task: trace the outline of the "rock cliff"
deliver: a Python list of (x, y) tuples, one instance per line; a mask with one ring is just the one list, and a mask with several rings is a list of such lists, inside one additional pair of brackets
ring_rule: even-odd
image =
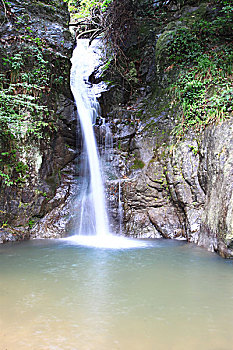
[[(228, 26), (232, 21), (232, 8), (228, 7), (229, 17), (225, 22), (222, 4), (192, 1), (184, 6), (172, 6), (159, 12), (160, 21), (156, 21), (156, 10), (153, 18), (141, 20), (135, 36), (135, 28), (132, 37), (132, 44), (125, 52), (131, 62), (130, 67), (134, 66), (136, 70), (132, 71), (128, 67), (128, 77), (131, 73), (131, 81), (125, 81), (131, 91), (126, 102), (121, 98), (125, 94), (118, 88), (119, 80), (114, 79), (114, 73), (108, 74), (115, 84), (102, 100), (103, 108), (110, 123), (114, 137), (115, 149), (115, 157), (118, 161), (124, 207), (124, 223), (126, 235), (137, 237), (159, 237), (185, 239), (217, 252), (224, 257), (232, 257), (232, 159), (232, 78), (231, 73), (224, 75), (225, 86), (218, 80), (216, 71), (223, 71), (226, 62), (216, 59), (219, 54), (222, 58), (226, 46), (232, 56), (232, 47)], [(179, 92), (178, 104), (174, 93), (180, 81), (182, 86)], [(216, 97), (229, 92), (229, 96), (225, 103)], [(115, 102), (109, 111), (110, 94)], [(137, 83), (132, 85), (133, 77)], [(198, 91), (200, 85), (203, 93)], [(214, 74), (215, 80), (211, 81)]]
[[(232, 224), (233, 218), (232, 127), (232, 34), (230, 29), (233, 21), (231, 2), (177, 1), (169, 1), (161, 8), (157, 2), (142, 0), (134, 4), (135, 21), (127, 34), (127, 42), (119, 49), (127, 59), (116, 68), (111, 60), (103, 76), (109, 84), (109, 90), (101, 98), (102, 111), (108, 127), (96, 127), (96, 133), (102, 148), (109, 131), (113, 136), (113, 148), (107, 162), (106, 181), (112, 226), (130, 236), (138, 237), (187, 239), (218, 253), (224, 257), (233, 257), (233, 243)], [(0, 218), (2, 227), (0, 233), (1, 241), (14, 240), (32, 237), (62, 237), (68, 232), (72, 221), (70, 206), (77, 189), (74, 179), (75, 171), (76, 116), (69, 85), (70, 60), (73, 41), (67, 29), (68, 15), (66, 5), (61, 1), (45, 2), (13, 0), (5, 9), (1, 4), (0, 52), (4, 59), (1, 63), (1, 86), (5, 95), (0, 101), (1, 113), (1, 158), (0, 167), (1, 183)], [(6, 106), (7, 98), (12, 98), (19, 93), (24, 100), (33, 103), (31, 109), (16, 101), (21, 108), (8, 110), (8, 117), (13, 113), (19, 122), (5, 120), (2, 111)], [(119, 222), (119, 205), (123, 211), (123, 222)], [(41, 69), (44, 79), (39, 78)], [(5, 125), (11, 125), (11, 131)]]
[[(50, 220), (47, 220), (46, 227), (42, 235), (50, 232), (50, 236), (58, 236), (61, 230), (57, 229), (57, 224), (62, 212), (67, 210), (67, 199), (72, 191), (74, 170), (74, 161), (76, 154), (76, 121), (75, 110), (69, 84), (70, 68), (70, 59), (74, 42), (68, 29), (69, 17), (67, 6), (62, 0), (46, 1), (14, 1), (0, 3), (0, 18), (1, 22), (0, 31), (1, 76), (0, 81), (2, 91), (0, 99), (0, 131), (1, 135), (0, 152), (0, 173), (1, 177), (0, 202), (0, 220), (1, 224), (0, 241), (15, 240), (27, 238), (33, 234), (31, 230), (45, 215), (50, 215)], [(64, 234), (66, 223), (63, 221), (62, 234)]]

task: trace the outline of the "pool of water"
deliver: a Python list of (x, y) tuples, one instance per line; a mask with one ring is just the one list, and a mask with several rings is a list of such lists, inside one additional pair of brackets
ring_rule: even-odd
[(55, 350), (113, 350), (117, 349), (126, 350), (227, 350), (232, 349), (233, 337), (233, 262), (224, 260), (216, 255), (184, 242), (161, 240), (151, 241), (141, 247), (133, 247), (129, 249), (114, 249), (89, 247), (62, 240), (50, 241), (44, 239), (20, 243), (0, 245), (0, 350), (50, 349)]

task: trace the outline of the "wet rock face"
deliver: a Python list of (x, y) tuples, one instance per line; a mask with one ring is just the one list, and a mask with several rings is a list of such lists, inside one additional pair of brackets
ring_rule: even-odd
[(232, 224), (233, 220), (232, 204), (233, 192), (233, 176), (232, 172), (233, 166), (233, 155), (232, 151), (233, 147), (233, 139), (232, 135), (233, 125), (231, 121), (229, 121), (217, 126), (209, 128), (205, 133), (200, 150), (201, 160), (199, 174), (201, 184), (206, 193), (206, 201), (203, 216), (203, 222), (198, 240), (199, 244), (206, 245), (210, 244), (213, 250), (218, 250), (222, 256), (233, 256), (232, 248), (233, 234), (232, 236), (233, 228)]
[[(42, 1), (36, 2), (27, 0), (21, 1), (15, 0), (8, 3), (9, 9), (7, 19), (2, 12), (0, 31), (1, 38), (0, 51), (3, 57), (14, 56), (19, 51), (23, 57), (23, 50), (30, 46), (44, 45), (42, 52), (50, 70), (50, 86), (47, 93), (41, 95), (42, 104), (46, 105), (53, 116), (51, 123), (51, 131), (46, 130), (40, 139), (27, 138), (19, 142), (23, 152), (16, 156), (28, 166), (25, 182), (20, 185), (6, 186), (1, 186), (0, 193), (0, 222), (3, 228), (0, 234), (0, 242), (11, 241), (29, 238), (30, 236), (37, 237), (56, 237), (65, 235), (68, 224), (68, 215), (69, 200), (75, 187), (73, 177), (75, 173), (76, 143), (77, 130), (76, 121), (76, 112), (70, 87), (70, 59), (74, 42), (68, 29), (69, 16), (67, 5), (61, 0), (55, 0), (52, 6)], [(0, 146), (1, 151), (5, 151), (5, 145), (1, 142)], [(4, 72), (5, 67), (0, 63), (0, 69)], [(62, 78), (63, 84), (59, 83)]]
[[(122, 183), (124, 203), (124, 221), (127, 234), (134, 237), (157, 237), (185, 239), (205, 247), (211, 251), (215, 251), (224, 257), (233, 257), (232, 246), (233, 239), (232, 232), (233, 176), (232, 172), (233, 164), (232, 152), (233, 142), (232, 133), (233, 125), (230, 121), (214, 127), (210, 126), (202, 136), (198, 135), (197, 138), (193, 135), (186, 136), (186, 140), (179, 142), (174, 146), (158, 149), (154, 152), (155, 156), (145, 163), (144, 169), (128, 174), (129, 178)], [(144, 152), (141, 144), (141, 156)], [(146, 155), (149, 149), (145, 149)]]
[(49, 200), (44, 204), (44, 210), (45, 214), (42, 219), (37, 222), (30, 231), (30, 238), (60, 238), (65, 236), (69, 233), (72, 226), (73, 201), (74, 197), (77, 192), (77, 184), (73, 176), (75, 170), (73, 165), (69, 164), (68, 166), (64, 168), (62, 172), (59, 186), (55, 192), (55, 196)]
[(181, 237), (185, 233), (182, 229), (182, 225), (180, 221), (176, 211), (174, 207), (171, 207), (165, 206), (161, 208), (153, 208), (147, 212), (152, 223), (159, 232), (161, 232), (161, 235), (166, 238), (176, 238)]
[[(149, 238), (154, 237), (176, 238), (184, 236), (183, 212), (172, 202), (164, 167), (159, 161), (152, 158), (145, 165), (143, 171), (138, 171), (134, 175), (134, 179), (125, 181), (123, 188), (124, 198), (125, 222), (127, 233), (132, 236)], [(142, 147), (140, 152), (143, 152)]]
[[(202, 133), (189, 133), (180, 141), (174, 140), (171, 131), (174, 126), (175, 113), (166, 112), (166, 104), (170, 102), (169, 97), (166, 93), (162, 94), (162, 84), (159, 89), (154, 86), (155, 92), (143, 97), (139, 96), (136, 103), (117, 107), (107, 115), (115, 123), (110, 123), (114, 141), (114, 158), (116, 164), (120, 165), (118, 175), (122, 182), (122, 196), (124, 212), (124, 228), (127, 235), (140, 238), (161, 237), (174, 239), (185, 239), (204, 247), (211, 251), (215, 251), (224, 257), (233, 257), (233, 246), (232, 223), (233, 217), (232, 182), (233, 155), (232, 121), (225, 122), (216, 126), (210, 126)], [(161, 105), (165, 108), (160, 113)]]
[(175, 127), (182, 127), (181, 106), (175, 105), (172, 93), (173, 86), (181, 73), (181, 66), (177, 64), (169, 51), (170, 44), (179, 28), (191, 27), (194, 19), (216, 18), (219, 9), (210, 3), (194, 1), (189, 1), (177, 6), (172, 6), (167, 14), (165, 21), (161, 24), (161, 16), (159, 22), (145, 21), (138, 29), (137, 46), (134, 38), (128, 52), (129, 58), (136, 65), (140, 62), (137, 74), (140, 84), (133, 89), (130, 97), (123, 99), (124, 93), (123, 89), (113, 87), (102, 99), (103, 109), (106, 119), (110, 122), (114, 140), (114, 153), (119, 165), (118, 175), (122, 182), (122, 196), (124, 208), (124, 226), (126, 234), (135, 237), (159, 237), (185, 239), (205, 247), (211, 251), (215, 251), (225, 257), (233, 257), (233, 230), (232, 169), (233, 142), (232, 137), (232, 121), (225, 122), (216, 126), (210, 126), (198, 133), (187, 131), (180, 141), (174, 135)]
[(199, 183), (198, 172), (199, 163), (198, 146), (197, 141), (192, 136), (186, 140), (180, 143), (172, 150), (167, 167), (167, 173), (168, 185), (172, 200), (179, 208), (181, 208), (185, 217), (186, 234), (188, 241), (197, 242), (197, 236), (200, 228), (201, 218), (205, 197), (204, 193)]

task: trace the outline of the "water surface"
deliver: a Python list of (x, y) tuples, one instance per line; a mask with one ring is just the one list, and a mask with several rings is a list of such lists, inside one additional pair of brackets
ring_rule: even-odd
[(55, 241), (40, 240), (11, 244), (0, 246), (0, 350), (50, 349), (55, 350), (116, 350), (150, 350), (228, 350), (232, 348), (233, 338), (233, 261), (226, 261), (216, 255), (184, 242), (161, 240), (151, 241), (143, 248), (121, 249), (105, 249), (81, 246), (68, 241)]

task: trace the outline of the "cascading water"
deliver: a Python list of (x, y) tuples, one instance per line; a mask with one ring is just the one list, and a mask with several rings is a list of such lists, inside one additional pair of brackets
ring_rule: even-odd
[(88, 39), (81, 39), (77, 41), (77, 45), (74, 51), (72, 60), (71, 81), (71, 87), (76, 103), (78, 115), (82, 130), (84, 143), (83, 156), (83, 164), (81, 165), (83, 173), (83, 179), (80, 202), (80, 210), (78, 234), (104, 236), (109, 235), (109, 229), (104, 194), (104, 189), (101, 176), (100, 164), (98, 154), (96, 142), (93, 127), (99, 112), (99, 105), (97, 99), (96, 94), (102, 92), (97, 90), (95, 86), (88, 83), (89, 76), (92, 74), (99, 62), (99, 49), (97, 39), (90, 48)]
[[(124, 237), (114, 236), (110, 232), (106, 207), (104, 190), (96, 141), (93, 127), (99, 114), (100, 108), (96, 97), (105, 89), (105, 85), (100, 83), (99, 85), (89, 83), (89, 78), (96, 68), (100, 63), (100, 43), (96, 38), (89, 47), (89, 39), (79, 39), (72, 58), (71, 81), (71, 87), (75, 100), (77, 108), (77, 112), (82, 130), (84, 144), (81, 159), (79, 179), (81, 179), (80, 189), (74, 208), (77, 213), (76, 217), (77, 227), (75, 227), (75, 234), (65, 240), (77, 244), (105, 248), (115, 248), (113, 249), (125, 248), (146, 247), (148, 243), (132, 240)], [(112, 137), (110, 134), (110, 130), (106, 129), (107, 143), (104, 150), (112, 149)]]

